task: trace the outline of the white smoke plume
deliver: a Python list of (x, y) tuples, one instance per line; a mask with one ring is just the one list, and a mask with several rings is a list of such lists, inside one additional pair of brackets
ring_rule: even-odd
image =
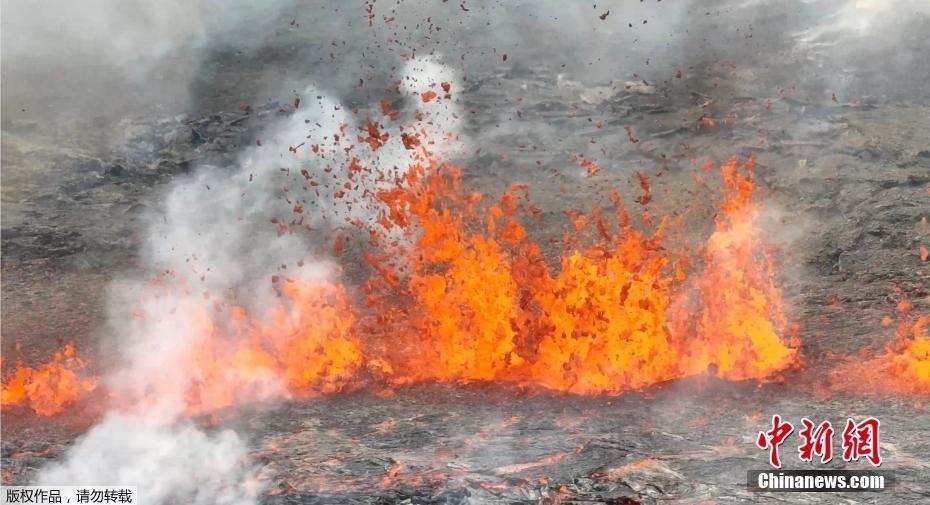
[(193, 73), (205, 46), (233, 38), (241, 45), (259, 46), (268, 32), (268, 24), (296, 4), (293, 0), (270, 0), (259, 2), (244, 0), (162, 0), (155, 2), (140, 0), (89, 0), (78, 2), (63, 0), (45, 0), (38, 6), (30, 0), (8, 0), (3, 3), (3, 63), (15, 65), (26, 59), (44, 65), (87, 66), (96, 71), (103, 69), (118, 70), (141, 84), (164, 59), (171, 58), (171, 65), (177, 65), (179, 56), (186, 56), (192, 65), (184, 69)]
[[(923, 94), (926, 88), (925, 83), (929, 71), (924, 55), (925, 35), (930, 19), (930, 0), (795, 0), (797, 14), (789, 17), (784, 22), (785, 33), (794, 44), (790, 49), (791, 56), (804, 66), (806, 74), (795, 79), (795, 83), (844, 103), (851, 103), (862, 100), (868, 101), (894, 95)], [(744, 5), (745, 12), (752, 13), (764, 9), (771, 1), (751, 0)], [(771, 32), (776, 34), (777, 25), (766, 27)]]
[(822, 0), (806, 0), (813, 5), (822, 4), (826, 7), (821, 22), (812, 28), (800, 34), (800, 40), (807, 43), (836, 45), (838, 41), (832, 38), (846, 36), (858, 38), (869, 37), (874, 44), (887, 45), (898, 42), (897, 36), (890, 36), (886, 29), (901, 23), (905, 18), (921, 14), (925, 15), (930, 14), (930, 1), (924, 0), (848, 0), (837, 5), (836, 2), (826, 2)]
[[(287, 278), (338, 282), (338, 267), (328, 259), (313, 256), (310, 235), (297, 231), (282, 234), (272, 220), (293, 217), (295, 205), (306, 204), (306, 220), (316, 226), (339, 227), (352, 220), (373, 226), (380, 209), (372, 194), (390, 183), (413, 162), (412, 151), (405, 148), (396, 125), (414, 124), (432, 153), (448, 156), (454, 154), (457, 109), (454, 98), (425, 104), (420, 94), (430, 89), (442, 93), (441, 83), (458, 86), (455, 74), (434, 59), (412, 59), (402, 72), (399, 88), (420, 110), (418, 116), (407, 110), (396, 122), (381, 125), (390, 136), (377, 151), (356, 140), (366, 127), (326, 93), (312, 86), (302, 91), (300, 106), (261, 135), (262, 142), (243, 151), (236, 167), (205, 166), (169, 186), (161, 209), (153, 214), (142, 254), (144, 276), (120, 281), (112, 287), (109, 323), (110, 341), (122, 355), (115, 370), (105, 378), (108, 390), (116, 400), (111, 413), (77, 442), (61, 463), (42, 470), (40, 482), (63, 485), (115, 484), (139, 486), (144, 503), (157, 504), (178, 496), (192, 495), (193, 503), (238, 503), (253, 500), (261, 487), (240, 485), (254, 477), (254, 470), (241, 462), (247, 451), (247, 443), (229, 429), (210, 435), (184, 420), (190, 388), (201, 378), (193, 354), (203, 339), (212, 338), (193, 322), (199, 314), (213, 314), (219, 326), (228, 315), (214, 311), (214, 301), (232, 295), (241, 306), (258, 309), (282, 303), (270, 280), (285, 265)], [(299, 196), (306, 182), (301, 169), (321, 180), (345, 181), (352, 157), (373, 170), (342, 198), (334, 198), (332, 188), (311, 199)], [(286, 398), (289, 394), (273, 369), (234, 378), (244, 386), (238, 392), (241, 403)], [(170, 272), (170, 284), (183, 287), (161, 296), (149, 296), (151, 276)], [(321, 153), (311, 155), (310, 144), (319, 144)], [(238, 374), (233, 366), (226, 373)]]
[(134, 485), (129, 483), (139, 483), (140, 503), (155, 504), (171, 502), (201, 505), (233, 505), (251, 503), (260, 489), (248, 480), (251, 470), (244, 461), (247, 449), (243, 441), (233, 432), (228, 429), (215, 434), (207, 434), (190, 424), (170, 425), (113, 414), (78, 439), (65, 460), (43, 469), (38, 485), (61, 485), (67, 483), (86, 485)]

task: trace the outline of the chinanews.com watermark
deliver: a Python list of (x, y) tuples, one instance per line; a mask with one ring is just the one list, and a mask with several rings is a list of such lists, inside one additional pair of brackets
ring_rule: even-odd
[(858, 491), (883, 491), (890, 488), (893, 483), (893, 478), (889, 472), (868, 470), (749, 470), (746, 478), (752, 491), (815, 492)]
[[(771, 429), (759, 432), (755, 444), (760, 449), (768, 451), (768, 463), (773, 469), (747, 471), (747, 484), (750, 490), (760, 492), (838, 492), (861, 491), (879, 492), (891, 489), (894, 483), (892, 472), (878, 470), (882, 462), (880, 447), (880, 422), (877, 418), (871, 417), (858, 421), (847, 419), (840, 434), (841, 444), (838, 455), (845, 463), (865, 462), (875, 468), (862, 470), (830, 469), (782, 469), (782, 448), (796, 428), (793, 424), (776, 414), (772, 416)], [(798, 437), (800, 441), (795, 452), (799, 460), (813, 465), (830, 463), (834, 458), (834, 436), (837, 432), (829, 420), (816, 424), (808, 418), (802, 418)]]

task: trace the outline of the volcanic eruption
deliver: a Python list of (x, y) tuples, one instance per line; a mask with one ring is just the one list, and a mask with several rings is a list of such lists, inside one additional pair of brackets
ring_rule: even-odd
[[(930, 388), (930, 342), (926, 284), (930, 158), (917, 131), (930, 125), (911, 112), (927, 89), (908, 80), (890, 87), (854, 51), (879, 29), (901, 27), (900, 39), (870, 48), (879, 56), (900, 50), (885, 72), (894, 77), (926, 43), (927, 10), (915, 1), (912, 20), (857, 2), (784, 6), (723, 0), (710, 4), (569, 6), (462, 2), (432, 6), (274, 2), (262, 9), (232, 4), (211, 19), (211, 1), (195, 3), (197, 15), (174, 27), (155, 6), (136, 9), (144, 24), (112, 29), (114, 45), (64, 28), (47, 43), (75, 43), (74, 53), (140, 87), (91, 121), (101, 128), (88, 134), (80, 102), (52, 133), (37, 125), (64, 113), (26, 107), (29, 86), (14, 79), (4, 109), (21, 111), (3, 126), (4, 171), (17, 192), (4, 197), (4, 230), (3, 485), (136, 486), (142, 503), (640, 503), (768, 500), (746, 483), (746, 470), (766, 468), (783, 420), (833, 420), (846, 445), (880, 417), (885, 470), (893, 471), (898, 495), (880, 494), (878, 501), (927, 496), (916, 477), (927, 464), (924, 400)], [(23, 166), (73, 167), (49, 197)], [(27, 60), (54, 64), (58, 54), (16, 46), (3, 79)], [(553, 37), (532, 40), (498, 25), (500, 18)], [(868, 460), (843, 454), (835, 469), (863, 469)], [(824, 66), (837, 74), (788, 78)], [(179, 92), (165, 75), (189, 79)], [(100, 15), (122, 19), (103, 1)], [(167, 107), (161, 94), (182, 94)]]

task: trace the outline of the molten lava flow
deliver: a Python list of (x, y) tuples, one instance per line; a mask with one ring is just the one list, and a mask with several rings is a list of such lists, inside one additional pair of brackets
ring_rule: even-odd
[(310, 395), (339, 392), (351, 387), (362, 359), (359, 345), (352, 333), (354, 318), (346, 293), (340, 285), (327, 281), (277, 279), (280, 297), (276, 305), (257, 315), (252, 315), (243, 307), (234, 306), (221, 310), (192, 310), (192, 327), (197, 340), (190, 353), (183, 359), (191, 377), (185, 400), (185, 412), (191, 414), (205, 412), (233, 405), (239, 402), (283, 395)]
[(755, 223), (761, 207), (755, 197), (756, 190), (751, 178), (754, 167), (752, 159), (743, 164), (733, 157), (721, 169), (724, 188), (724, 198), (715, 221), (715, 230), (708, 240), (703, 255), (704, 269), (696, 278), (694, 284), (697, 295), (697, 306), (676, 307), (676, 339), (685, 353), (683, 359), (684, 373), (700, 372), (713, 365), (721, 377), (734, 380), (763, 378), (788, 366), (795, 359), (797, 343), (794, 337), (788, 346), (782, 338), (788, 327), (782, 308), (780, 293), (775, 284), (772, 262), (759, 238), (760, 231)]
[[(930, 393), (930, 324), (930, 315), (916, 316), (912, 315), (913, 306), (910, 301), (904, 300), (897, 305), (897, 321), (895, 337), (882, 354), (863, 365), (860, 363), (848, 364), (839, 368), (835, 375), (841, 378), (853, 374), (859, 377), (865, 377), (874, 390), (879, 392), (892, 391), (923, 395)], [(886, 318), (887, 324), (892, 324), (893, 320)]]
[[(565, 237), (569, 245), (554, 274), (516, 216), (527, 188), (519, 185), (505, 192), (499, 202), (481, 207), (482, 195), (462, 195), (458, 169), (427, 160), (410, 171), (403, 184), (381, 195), (389, 210), (382, 223), (403, 229), (410, 244), (401, 255), (375, 265), (380, 278), (371, 284), (370, 306), (376, 307), (377, 325), (392, 341), (368, 352), (389, 364), (389, 381), (398, 384), (427, 380), (507, 380), (584, 394), (638, 389), (667, 379), (699, 373), (714, 365), (722, 376), (736, 380), (765, 378), (793, 363), (797, 344), (787, 345), (780, 336), (787, 326), (773, 278), (773, 268), (760, 243), (755, 222), (760, 207), (753, 194), (752, 163), (740, 164), (735, 158), (722, 168), (726, 196), (704, 256), (704, 270), (693, 279), (693, 307), (677, 302), (685, 268), (680, 253), (664, 249), (664, 220), (651, 235), (635, 229), (616, 195), (617, 233), (597, 211), (591, 220), (596, 224), (600, 240), (585, 249), (576, 248), (573, 236)], [(579, 232), (590, 222), (586, 217), (573, 212), (573, 225)], [(640, 184), (648, 194), (648, 182)]]
[[(400, 227), (413, 245), (404, 249), (405, 257), (378, 268), (392, 271), (386, 278), (395, 279), (406, 278), (403, 287), (396, 286), (396, 280), (379, 284), (389, 289), (371, 300), (377, 307), (381, 326), (387, 323), (389, 341), (381, 350), (397, 373), (392, 380), (401, 383), (425, 380), (490, 380), (500, 377), (504, 370), (521, 362), (515, 351), (517, 332), (512, 323), (518, 317), (517, 286), (508, 252), (495, 238), (493, 231), (497, 225), (494, 214), (503, 211), (492, 209), (486, 217), (476, 214), (475, 205), (480, 197), (473, 195), (461, 196), (457, 168), (446, 166), (441, 174), (436, 172), (438, 165), (427, 161), (410, 169), (406, 178), (408, 186), (384, 192), (381, 197), (390, 209), (386, 221), (390, 228)], [(480, 217), (486, 218), (485, 230), (468, 231), (468, 226), (481, 226)], [(520, 234), (519, 228), (501, 231)]]
[(574, 251), (562, 259), (560, 272), (552, 278), (539, 283), (534, 298), (539, 307), (539, 327), (546, 328), (537, 350), (537, 357), (531, 370), (534, 379), (546, 387), (578, 393), (612, 392), (643, 387), (678, 375), (678, 351), (671, 346), (666, 333), (666, 313), (671, 294), (671, 280), (667, 267), (669, 259), (660, 246), (661, 234), (648, 238), (625, 224), (620, 233), (601, 246), (585, 252)]
[(919, 316), (912, 315), (913, 305), (909, 300), (905, 299), (898, 303), (896, 310), (897, 323), (890, 315), (883, 318), (882, 323), (885, 326), (895, 325), (895, 334), (882, 352), (864, 361), (865, 353), (849, 358), (830, 372), (833, 389), (844, 392), (862, 392), (864, 383), (866, 393), (903, 393), (923, 397), (930, 393), (930, 314)]
[(930, 314), (917, 319), (912, 326), (912, 337), (901, 344), (900, 351), (890, 350), (888, 358), (892, 363), (892, 372), (901, 385), (912, 388), (917, 391), (930, 392), (930, 335), (924, 329), (930, 326)]
[[(756, 228), (760, 205), (752, 178), (753, 164), (732, 159), (722, 167), (723, 197), (711, 236), (697, 258), (665, 237), (672, 219), (653, 219), (647, 206), (652, 200), (649, 177), (638, 173), (642, 217), (634, 225), (617, 192), (610, 193), (614, 211), (568, 212), (571, 223), (560, 258), (547, 258), (523, 225), (534, 213), (526, 185), (513, 185), (495, 201), (463, 189), (459, 168), (438, 161), (429, 150), (436, 144), (415, 128), (402, 127), (402, 150), (412, 161), (406, 171), (396, 170), (394, 180), (379, 172), (375, 187), (364, 186), (360, 172), (373, 170), (359, 163), (362, 150), (379, 151), (399, 139), (386, 132), (393, 127), (368, 121), (357, 150), (346, 160), (349, 181), (336, 186), (355, 191), (353, 199), (376, 194), (365, 206), (378, 215), (351, 220), (369, 240), (360, 253), (371, 275), (356, 291), (332, 280), (271, 278), (275, 294), (256, 307), (239, 304), (232, 293), (195, 295), (181, 282), (168, 278), (152, 287), (168, 306), (141, 316), (154, 320), (170, 317), (175, 324), (169, 330), (183, 333), (185, 345), (173, 364), (184, 374), (163, 374), (127, 399), (129, 403), (183, 397), (177, 409), (191, 415), (264, 398), (332, 393), (371, 385), (386, 388), (423, 381), (504, 381), (581, 394), (614, 393), (715, 369), (720, 376), (731, 380), (765, 379), (795, 363), (797, 342), (786, 343), (788, 327), (774, 279), (774, 266)], [(28, 396), (33, 405), (62, 404), (43, 399), (36, 377), (55, 374), (56, 391), (88, 389), (70, 370), (81, 363), (68, 350), (58, 355), (55, 371), (21, 371), (4, 390), (4, 403), (17, 402)], [(164, 328), (142, 325), (152, 346), (158, 346)], [(276, 219), (280, 234), (297, 233), (302, 223)], [(335, 257), (345, 258), (342, 233), (332, 248)], [(919, 357), (906, 373), (926, 374)], [(915, 340), (910, 353), (920, 356), (927, 344)], [(385, 118), (396, 119), (382, 103)], [(317, 191), (312, 183), (302, 189)]]
[(80, 398), (83, 394), (93, 391), (98, 383), (94, 377), (86, 377), (86, 362), (76, 355), (75, 349), (72, 343), (67, 343), (62, 350), (55, 352), (51, 361), (35, 368), (25, 366), (18, 361), (15, 369), (2, 388), (2, 405), (26, 405), (40, 415), (52, 415), (60, 412)]

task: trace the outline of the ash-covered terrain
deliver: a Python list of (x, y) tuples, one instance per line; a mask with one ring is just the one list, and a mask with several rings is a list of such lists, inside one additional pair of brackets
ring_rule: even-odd
[[(767, 383), (724, 381), (708, 373), (617, 395), (575, 395), (508, 383), (423, 383), (386, 392), (373, 388), (311, 398), (254, 402), (182, 420), (190, 438), (169, 437), (178, 456), (143, 462), (143, 449), (106, 449), (102, 454), (177, 486), (197, 488), (200, 466), (186, 467), (202, 438), (237, 434), (231, 448), (213, 444), (210, 458), (250, 470), (259, 503), (917, 503), (930, 501), (930, 422), (922, 396), (878, 390), (855, 375), (864, 352), (884, 348), (895, 332), (882, 320), (908, 299), (918, 315), (930, 312), (930, 269), (920, 247), (930, 247), (930, 62), (930, 6), (925, 2), (781, 1), (603, 2), (566, 6), (556, 2), (315, 2), (299, 0), (266, 5), (169, 2), (115, 13), (115, 2), (100, 2), (86, 13), (63, 7), (45, 18), (15, 2), (4, 6), (2, 124), (2, 343), (4, 378), (13, 362), (40, 363), (69, 340), (101, 375), (122, 359), (113, 329), (110, 284), (147, 268), (145, 240), (172, 183), (209, 166), (232, 173), (243, 150), (268, 142), (269, 129), (295, 115), (309, 83), (360, 117), (377, 115), (382, 98), (401, 109), (416, 106), (398, 92), (397, 76), (409, 58), (430, 55), (456, 71), (464, 148), (453, 155), (468, 189), (496, 195), (515, 182), (527, 183), (542, 217), (526, 227), (538, 237), (562, 237), (567, 209), (589, 209), (606, 201), (608, 188), (634, 199), (640, 171), (651, 179), (654, 214), (710, 213), (713, 191), (694, 175), (704, 160), (756, 157), (756, 181), (764, 193), (766, 222), (788, 318), (799, 328), (800, 364)], [(883, 469), (895, 473), (895, 487), (882, 493), (756, 493), (746, 487), (746, 470), (767, 468), (767, 454), (754, 443), (776, 413), (797, 424), (802, 417), (842, 424), (847, 417), (874, 416), (882, 420)], [(100, 388), (58, 414), (40, 417), (23, 405), (4, 405), (2, 417), (2, 483), (30, 485), (58, 464), (80, 465), (81, 448), (110, 436), (93, 430), (106, 414), (107, 393)], [(359, 250), (349, 247), (338, 260), (350, 278), (366, 268)], [(781, 449), (788, 468), (804, 468), (792, 439)], [(578, 155), (598, 162), (594, 176), (578, 166)], [(138, 432), (171, 451), (156, 430)], [(823, 468), (867, 468), (836, 459)], [(164, 362), (161, 374), (174, 374), (176, 364)], [(198, 496), (198, 503), (221, 502), (214, 496)]]

